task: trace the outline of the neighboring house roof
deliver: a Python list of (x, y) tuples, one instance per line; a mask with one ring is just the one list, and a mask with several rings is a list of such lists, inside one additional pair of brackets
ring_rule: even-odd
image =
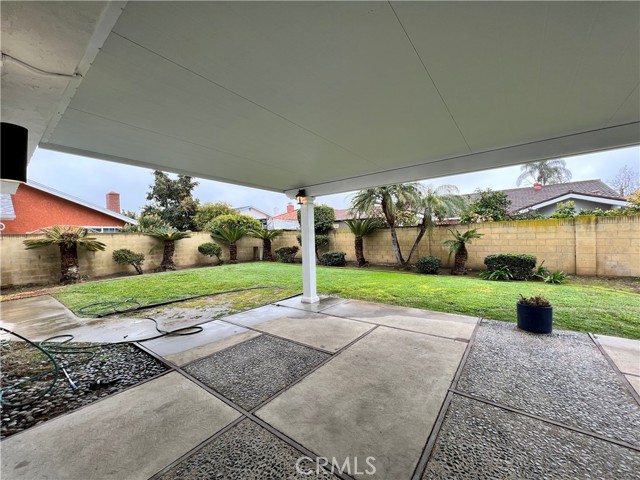
[[(608, 203), (612, 205), (626, 205), (626, 200), (610, 187), (600, 180), (586, 180), (559, 184), (543, 185), (541, 189), (537, 190), (532, 187), (518, 188), (514, 189), (498, 190), (505, 193), (511, 202), (510, 211), (516, 212), (528, 209), (534, 209), (573, 198), (581, 198), (587, 200), (599, 199), (604, 203)], [(475, 193), (469, 195), (471, 201), (476, 200), (480, 194)]]
[(271, 216), (263, 211), (252, 206), (245, 206), (243, 207), (235, 207), (235, 210), (241, 213), (244, 211), (252, 210), (256, 212), (265, 216), (265, 218), (271, 218)]
[(113, 217), (117, 219), (136, 226), (138, 222), (132, 218), (115, 212), (111, 210), (92, 204), (86, 201), (47, 186), (34, 181), (28, 180), (27, 184), (28, 186), (66, 200), (83, 206)]
[(12, 200), (10, 194), (0, 194), (0, 220), (13, 220), (16, 218)]
[(353, 218), (353, 215), (349, 212), (352, 210), (348, 209), (334, 209), (335, 215), (335, 220), (337, 221), (341, 221), (348, 220)]
[(286, 212), (282, 214), (272, 216), (271, 218), (275, 220), (293, 220), (298, 221), (297, 216), (297, 210), (291, 210), (293, 211)]

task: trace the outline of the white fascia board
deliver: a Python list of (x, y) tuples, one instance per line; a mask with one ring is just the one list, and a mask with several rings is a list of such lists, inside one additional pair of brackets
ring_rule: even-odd
[(520, 210), (522, 212), (538, 209), (561, 202), (572, 200), (582, 200), (624, 207), (628, 206), (628, 202), (595, 195), (591, 195), (575, 193), (568, 193), (563, 195), (538, 204), (534, 204)]
[(526, 163), (625, 147), (640, 144), (640, 121), (626, 124), (610, 127), (503, 148), (455, 157), (441, 159), (412, 166), (399, 168), (325, 183), (302, 185), (295, 189), (288, 190), (283, 193), (293, 200), (299, 189), (304, 189), (308, 196), (320, 196), (364, 189), (378, 186), (431, 179), (446, 176), (498, 168)]

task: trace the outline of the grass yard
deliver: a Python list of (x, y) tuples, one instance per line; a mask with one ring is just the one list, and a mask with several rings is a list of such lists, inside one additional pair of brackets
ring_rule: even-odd
[[(551, 285), (538, 282), (493, 282), (470, 277), (437, 276), (366, 270), (317, 267), (318, 290), (319, 294), (332, 294), (347, 298), (475, 316), (506, 321), (515, 321), (515, 304), (520, 293), (526, 296), (542, 294), (552, 301), (554, 308), (554, 327), (558, 328), (640, 339), (640, 296), (631, 289), (608, 287), (605, 281), (584, 279), (573, 280), (561, 285)], [(68, 286), (54, 292), (53, 296), (76, 312), (80, 307), (97, 302), (122, 300), (133, 296), (143, 305), (193, 296), (255, 286), (280, 287), (281, 298), (300, 293), (302, 288), (301, 265), (256, 262), (140, 276)]]

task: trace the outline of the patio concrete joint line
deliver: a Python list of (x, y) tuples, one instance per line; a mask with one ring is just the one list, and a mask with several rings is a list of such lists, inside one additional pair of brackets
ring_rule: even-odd
[(623, 382), (629, 391), (636, 402), (640, 405), (640, 395), (629, 381), (627, 378), (625, 373), (621, 372), (617, 365), (592, 333), (588, 333), (589, 336), (596, 346), (600, 352), (604, 357), (612, 368)]
[(443, 424), (453, 396), (451, 389), (456, 388), (468, 358), (483, 317), (479, 317), (470, 339), (468, 340), (468, 344), (458, 366), (450, 388), (441, 407), (440, 411), (417, 464), (411, 480), (420, 480), (423, 475), (439, 434), (441, 428)]
[(640, 447), (593, 432), (569, 425), (550, 419), (536, 415), (505, 405), (462, 391), (454, 389), (450, 389), (451, 393), (490, 405), (498, 408), (541, 421), (545, 423), (549, 424), (569, 430), (620, 446), (639, 452), (640, 452)]

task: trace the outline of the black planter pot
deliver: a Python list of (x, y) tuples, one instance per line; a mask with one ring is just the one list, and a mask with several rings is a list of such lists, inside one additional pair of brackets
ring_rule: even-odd
[(547, 307), (541, 307), (525, 305), (517, 302), (517, 327), (523, 330), (534, 333), (551, 333), (552, 331), (553, 308), (551, 306)]

